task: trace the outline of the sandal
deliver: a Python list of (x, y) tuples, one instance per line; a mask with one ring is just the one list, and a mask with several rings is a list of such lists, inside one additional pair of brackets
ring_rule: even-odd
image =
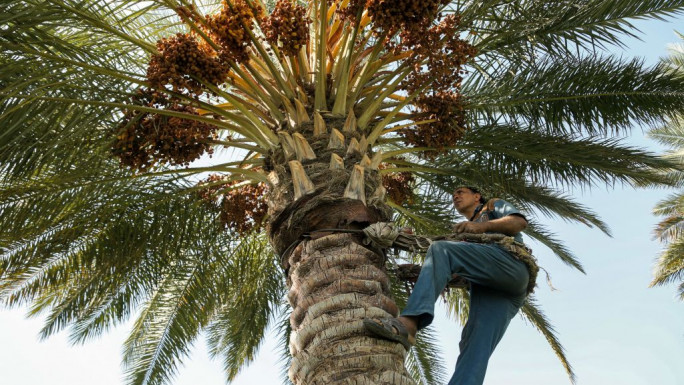
[(377, 337), (400, 343), (404, 346), (406, 350), (410, 350), (411, 346), (415, 343), (415, 339), (411, 336), (409, 334), (405, 326), (396, 318), (381, 318), (376, 321), (372, 319), (364, 319), (363, 322), (365, 329)]

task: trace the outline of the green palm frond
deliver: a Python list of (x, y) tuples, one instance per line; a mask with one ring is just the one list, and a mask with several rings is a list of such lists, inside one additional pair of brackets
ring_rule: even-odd
[(667, 249), (662, 253), (658, 260), (656, 267), (655, 276), (650, 286), (656, 286), (674, 283), (684, 280), (684, 260), (682, 257), (684, 250), (684, 241), (680, 238), (669, 244)]
[(416, 343), (408, 353), (406, 364), (407, 368), (418, 384), (425, 385), (431, 385), (442, 384), (447, 381), (446, 369), (442, 359), (443, 355), (439, 346), (439, 339), (435, 336), (436, 332), (431, 326), (422, 330), (417, 337)]
[[(417, 194), (414, 198), (412, 202), (405, 202), (400, 206), (395, 204), (395, 218), (392, 220), (404, 227), (411, 227), (417, 234), (432, 235), (442, 234), (450, 229), (450, 224), (454, 222), (454, 217), (450, 202), (439, 196), (440, 192), (435, 191), (428, 194)], [(432, 189), (435, 186), (427, 186)]]
[(123, 362), (127, 369), (128, 382), (147, 384), (158, 384), (168, 382), (176, 372), (178, 366), (187, 355), (191, 345), (207, 322), (215, 304), (211, 296), (206, 293), (211, 286), (212, 281), (210, 275), (201, 260), (204, 256), (198, 253), (197, 255), (189, 256), (188, 261), (177, 261), (177, 264), (169, 266), (170, 270), (143, 308), (131, 331), (130, 335), (124, 344)]
[(511, 125), (478, 126), (466, 134), (455, 153), (456, 159), (447, 159), (442, 163), (454, 162), (459, 159), (473, 168), (496, 170), (495, 174), (502, 175), (507, 179), (513, 176), (517, 179), (527, 178), (532, 184), (538, 185), (583, 186), (590, 187), (595, 183), (607, 184), (624, 183), (635, 186), (667, 183), (655, 170), (672, 167), (672, 163), (657, 159), (655, 155), (639, 149), (623, 145), (619, 140), (596, 137), (581, 138), (574, 135), (547, 134), (534, 129), (525, 129)]
[(603, 1), (597, 0), (540, 2), (509, 2), (495, 1), (473, 2), (465, 11), (468, 18), (476, 23), (474, 27), (480, 37), (476, 44), (485, 55), (505, 52), (507, 58), (526, 55), (533, 51), (564, 56), (611, 46), (623, 46), (624, 36), (639, 37), (629, 20), (657, 18), (661, 19), (680, 14), (684, 2), (656, 0), (638, 2), (622, 0)]
[(445, 298), (447, 309), (447, 313), (449, 317), (459, 322), (462, 327), (467, 323), (470, 306), (470, 294), (468, 290), (460, 289), (455, 290), (449, 290)]
[[(680, 300), (684, 300), (684, 193), (681, 189), (684, 185), (684, 115), (681, 109), (672, 112), (666, 125), (649, 130), (649, 136), (667, 148), (662, 157), (676, 165), (671, 170), (663, 173), (681, 190), (671, 194), (657, 203), (653, 210), (655, 216), (663, 217), (654, 229), (654, 236), (665, 244), (666, 248), (660, 255), (654, 269), (651, 287), (679, 282), (678, 291)], [(681, 43), (671, 45), (669, 56), (660, 60), (662, 65), (669, 69), (672, 75), (684, 79), (684, 48)], [(684, 35), (678, 33), (679, 38), (684, 42)]]
[[(25, 194), (20, 198), (14, 197), (6, 200), (0, 215), (0, 222), (9, 227), (0, 240), (4, 255), (2, 276), (7, 284), (2, 289), (10, 290), (24, 286), (19, 292), (3, 292), (3, 299), (9, 299), (11, 305), (31, 301), (41, 290), (40, 285), (52, 282), (49, 272), (56, 271), (55, 279), (68, 279), (57, 272), (62, 268), (67, 269), (72, 263), (75, 270), (93, 263), (115, 261), (119, 258), (150, 258), (149, 252), (158, 259), (181, 245), (182, 238), (196, 231), (203, 231), (208, 238), (215, 233), (210, 226), (219, 228), (210, 221), (198, 222), (192, 225), (183, 221), (204, 219), (211, 213), (201, 206), (196, 198), (184, 196), (160, 194), (170, 188), (157, 181), (150, 183), (135, 183), (116, 181), (108, 184), (84, 184), (75, 188), (51, 190), (49, 185)], [(171, 218), (184, 222), (176, 223), (166, 220)], [(41, 283), (38, 278), (43, 276), (47, 280)], [(113, 252), (112, 258), (103, 257)], [(203, 239), (193, 235), (192, 239)]]
[(668, 153), (679, 153), (684, 146), (684, 118), (677, 116), (673, 116), (669, 124), (661, 127), (653, 128), (649, 131), (648, 136), (663, 145), (672, 148)]
[(586, 273), (582, 265), (578, 259), (571, 251), (555, 234), (551, 232), (543, 225), (532, 220), (528, 220), (528, 226), (525, 230), (524, 233), (540, 243), (551, 251), (565, 264), (574, 268), (583, 273)]
[(292, 311), (291, 306), (286, 302), (279, 308), (278, 315), (279, 319), (274, 325), (278, 339), (280, 361), (280, 376), (282, 379), (281, 385), (294, 385), (287, 374), (291, 365), (292, 357), (290, 350), (290, 339), (292, 330), (289, 317)]
[(663, 174), (668, 178), (678, 187), (684, 187), (684, 170), (681, 166), (684, 162), (684, 118), (679, 115), (673, 115), (667, 124), (661, 127), (652, 128), (648, 133), (648, 136), (669, 149), (663, 154), (663, 158), (677, 165), (670, 171)]
[(597, 214), (571, 197), (560, 191), (535, 185), (529, 186), (521, 184), (511, 184), (505, 193), (508, 201), (513, 202), (526, 213), (539, 213), (551, 219), (561, 219), (567, 221), (580, 223), (590, 228), (596, 227), (610, 237), (611, 232), (607, 224), (600, 219)]
[[(588, 57), (558, 59), (551, 57), (522, 65), (511, 63), (501, 70), (502, 74), (487, 75), (487, 80), (479, 81), (478, 76), (484, 76), (476, 72), (464, 83), (463, 89), (469, 96), (468, 111), (475, 116), (470, 121), (489, 121), (502, 119), (513, 124), (530, 125), (538, 131), (559, 134), (584, 132), (595, 136), (627, 131), (636, 122), (646, 125), (662, 122), (657, 117), (676, 109), (684, 97), (681, 80), (670, 74), (664, 76), (662, 67), (644, 68), (643, 60), (635, 59), (628, 61), (608, 56), (586, 56)], [(471, 87), (469, 81), (476, 82)]]
[[(663, 242), (671, 242), (681, 238), (684, 233), (684, 214), (681, 213), (681, 206), (679, 206), (675, 212), (662, 219), (657, 225), (654, 231), (656, 237)], [(678, 198), (680, 202), (682, 199), (681, 194)]]
[[(63, 204), (55, 198), (48, 203), (67, 207), (55, 212), (56, 219), (49, 216), (34, 230), (48, 232), (51, 236), (38, 241), (10, 243), (3, 261), (3, 300), (11, 305), (34, 301), (32, 312), (50, 311), (42, 335), (46, 336), (72, 325), (71, 342), (83, 342), (125, 320), (142, 308), (141, 313), (127, 342), (124, 359), (129, 368), (129, 380), (138, 383), (160, 383), (168, 381), (194, 340), (213, 315), (223, 292), (215, 289), (224, 283), (217, 275), (225, 270), (229, 244), (219, 248), (221, 238), (228, 240), (218, 225), (207, 218), (210, 213), (191, 196), (161, 195), (149, 190), (147, 199), (112, 200), (112, 191), (104, 191), (99, 184), (102, 202), (82, 202), (79, 193), (64, 197)], [(136, 191), (122, 189), (117, 192), (130, 199)], [(26, 215), (15, 210), (11, 217)], [(78, 192), (92, 197), (85, 188)], [(46, 286), (60, 289), (54, 291), (45, 290)]]
[(173, 266), (160, 286), (143, 309), (125, 346), (124, 362), (128, 367), (129, 380), (136, 383), (149, 384), (165, 382), (184, 358), (189, 347), (201, 331), (207, 329), (210, 351), (213, 356), (222, 356), (231, 379), (241, 367), (252, 359), (262, 340), (270, 317), (270, 311), (283, 295), (283, 288), (279, 273), (265, 247), (265, 241), (262, 236), (254, 235), (230, 242), (225, 248), (214, 250), (204, 250), (186, 266)]
[[(684, 75), (681, 71), (681, 69), (684, 65), (684, 43), (681, 42), (677, 43), (672, 43), (668, 45), (669, 56), (661, 58), (661, 62), (672, 70), (676, 76), (682, 77)], [(684, 41), (684, 34), (677, 31), (674, 32), (680, 40)]]
[(208, 327), (208, 344), (212, 357), (221, 357), (229, 381), (233, 379), (245, 365), (253, 360), (264, 337), (266, 330), (285, 294), (281, 270), (277, 265), (264, 235), (256, 235), (252, 242), (243, 242), (232, 250), (231, 265), (226, 268), (227, 280), (216, 282), (217, 289), (225, 293), (217, 315)]
[(535, 327), (545, 338), (561, 362), (567, 373), (572, 383), (575, 384), (576, 380), (576, 376), (572, 367), (566, 356), (565, 351), (558, 338), (554, 329), (551, 325), (547, 318), (542, 312), (534, 297), (528, 297), (521, 309), (521, 315)]
[(684, 194), (680, 193), (672, 193), (664, 199), (657, 203), (654, 209), (654, 214), (661, 216), (669, 216), (678, 215), (682, 213), (682, 207), (684, 207)]

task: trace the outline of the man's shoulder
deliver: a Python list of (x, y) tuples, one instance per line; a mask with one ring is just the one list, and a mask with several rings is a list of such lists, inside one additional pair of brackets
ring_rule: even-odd
[(508, 202), (500, 198), (493, 198), (485, 203), (485, 210), (492, 216), (496, 218), (503, 217), (509, 215), (517, 215), (526, 218), (515, 206)]
[(499, 198), (491, 198), (493, 199), (489, 199), (485, 204), (485, 210), (489, 211), (493, 211), (496, 207), (497, 205), (501, 205), (501, 203), (506, 202)]

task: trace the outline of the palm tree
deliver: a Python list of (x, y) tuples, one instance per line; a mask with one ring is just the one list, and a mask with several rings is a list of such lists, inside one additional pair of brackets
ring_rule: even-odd
[[(73, 343), (82, 343), (135, 315), (136, 321), (123, 350), (130, 384), (168, 383), (198, 336), (206, 333), (212, 354), (223, 360), (229, 380), (254, 357), (268, 325), (279, 325), (288, 350), (290, 379), (295, 383), (440, 383), (443, 374), (429, 334), (408, 353), (400, 345), (369, 337), (362, 328), (362, 317), (396, 315), (408, 290), (394, 279), (384, 251), (366, 248), (353, 232), (375, 222), (392, 220), (427, 235), (444, 233), (453, 219), (449, 212), (450, 192), (461, 183), (485, 186), (484, 193), (511, 201), (533, 218), (540, 214), (610, 230), (592, 211), (563, 193), (571, 188), (620, 183), (641, 187), (669, 182), (661, 173), (670, 163), (615, 139), (638, 123), (654, 124), (684, 105), (683, 81), (661, 66), (647, 67), (639, 60), (617, 59), (603, 50), (634, 34), (629, 18), (657, 18), (684, 11), (682, 1), (464, 1), (350, 0), (264, 3), (260, 0), (231, 0), (197, 5), (186, 0), (126, 1), (23, 0), (1, 5), (0, 198), (0, 297), (6, 306), (31, 305), (31, 314), (48, 313), (43, 337), (70, 327)], [(521, 313), (545, 336), (573, 380), (574, 374), (548, 320), (530, 298)], [(537, 220), (532, 220), (526, 234), (546, 246), (572, 268), (584, 270), (566, 246)], [(464, 319), (468, 293), (453, 290), (446, 297), (454, 316)], [(206, 153), (217, 155), (213, 163), (192, 163)]]
[[(679, 282), (678, 291), (680, 300), (684, 300), (684, 238), (683, 234), (684, 226), (684, 190), (673, 194), (658, 203), (654, 209), (654, 214), (664, 217), (657, 225), (655, 231), (656, 237), (668, 246), (660, 255), (650, 287)], [(681, 188), (684, 182), (684, 115), (682, 115), (681, 110), (677, 110), (665, 126), (652, 129), (649, 134), (652, 138), (671, 149), (663, 157), (680, 166), (669, 172), (669, 176), (674, 180), (677, 186)], [(673, 44), (670, 48), (670, 57), (663, 59), (663, 64), (668, 68), (679, 78), (684, 78), (684, 44)], [(684, 35), (678, 33), (679, 38), (684, 40)]]

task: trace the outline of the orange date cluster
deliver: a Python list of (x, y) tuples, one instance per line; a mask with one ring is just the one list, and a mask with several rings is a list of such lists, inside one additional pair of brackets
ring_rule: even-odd
[(260, 24), (261, 28), (269, 42), (280, 49), (283, 54), (287, 56), (293, 56), (297, 54), (301, 48), (307, 44), (309, 40), (309, 25), (311, 21), (306, 15), (307, 11), (305, 7), (290, 0), (278, 0), (273, 11), (269, 16), (262, 19)]
[(212, 57), (207, 51), (202, 49), (196, 39), (189, 34), (178, 34), (169, 38), (162, 39), (157, 42), (158, 54), (152, 56), (147, 69), (147, 78), (153, 87), (161, 89), (170, 84), (175, 92), (186, 92), (193, 95), (199, 95), (203, 93), (203, 88), (201, 80), (207, 83), (217, 85), (224, 82), (229, 69), (221, 63), (216, 57)]
[(267, 203), (265, 197), (267, 190), (265, 183), (249, 184), (242, 184), (237, 187), (238, 181), (228, 181), (222, 176), (214, 174), (198, 184), (207, 186), (198, 192), (201, 199), (210, 204), (219, 207), (220, 211), (219, 218), (221, 224), (227, 228), (240, 234), (244, 234), (254, 229), (260, 228), (264, 223), (264, 219), (267, 213)]
[[(191, 119), (183, 118), (182, 115), (199, 115), (193, 107), (171, 102), (153, 91), (147, 91), (141, 90), (133, 99), (131, 104), (132, 108), (125, 112), (124, 119), (117, 129), (117, 135), (112, 147), (112, 154), (119, 158), (121, 165), (140, 171), (144, 171), (160, 162), (176, 165), (186, 166), (205, 153), (211, 154), (213, 150), (208, 142), (216, 137), (217, 126)], [(136, 111), (134, 106), (140, 106), (158, 109), (160, 113), (152, 113)]]

